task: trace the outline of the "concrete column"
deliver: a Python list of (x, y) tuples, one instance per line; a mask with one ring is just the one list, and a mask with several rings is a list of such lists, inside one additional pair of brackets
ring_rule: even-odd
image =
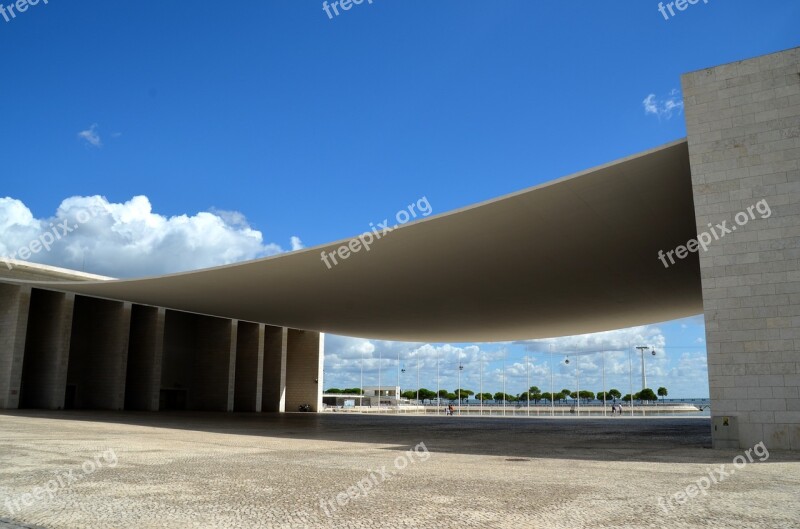
[(286, 376), (286, 411), (297, 411), (299, 406), (303, 404), (310, 404), (313, 411), (320, 411), (322, 407), (322, 399), (324, 352), (324, 334), (312, 331), (305, 331), (288, 329)]
[(286, 408), (286, 369), (288, 329), (279, 327), (265, 326), (264, 333), (263, 374), (262, 407), (263, 412), (284, 412)]
[(64, 409), (65, 395), (75, 295), (67, 294), (34, 288), (31, 294), (23, 367), (20, 408)]
[(231, 366), (235, 359), (231, 357), (232, 351), (235, 355), (235, 334), (231, 320), (197, 315), (188, 315), (192, 323), (190, 327), (191, 336), (186, 337), (186, 345), (192, 348), (187, 358), (189, 364), (182, 367), (191, 373), (189, 400), (189, 409), (211, 411), (230, 411), (232, 406), (231, 379)]
[(260, 411), (261, 405), (261, 382), (263, 378), (263, 326), (255, 323), (239, 321), (236, 345), (235, 368), (235, 388), (234, 411)]
[(264, 357), (265, 341), (265, 324), (259, 324), (258, 327), (257, 373), (256, 390), (256, 401), (255, 412), (262, 412), (263, 394)]
[(709, 250), (700, 252), (707, 341), (714, 447), (748, 448), (762, 441), (771, 449), (800, 449), (800, 251), (800, 48), (687, 74), (682, 78), (698, 235), (710, 237)]
[(0, 283), (0, 409), (15, 409), (19, 406), (22, 375), (31, 292), (29, 287)]
[(237, 350), (238, 346), (238, 334), (239, 320), (230, 320), (230, 329), (228, 359), (228, 390), (226, 411), (230, 412), (234, 411), (235, 397), (236, 375)]
[(83, 409), (102, 409), (119, 410), (124, 409), (127, 362), (131, 320), (132, 303), (105, 300), (77, 295), (75, 305), (70, 346), (67, 381), (67, 406)]
[(133, 305), (131, 315), (131, 323), (125, 391), (125, 410), (159, 411), (159, 400), (164, 340), (165, 309), (149, 306)]

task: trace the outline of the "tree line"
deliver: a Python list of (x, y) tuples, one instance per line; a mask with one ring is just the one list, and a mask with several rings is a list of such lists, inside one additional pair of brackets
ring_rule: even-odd
[[(631, 402), (631, 400), (645, 402), (651, 402), (667, 396), (668, 392), (667, 388), (659, 387), (656, 392), (649, 388), (633, 394), (623, 394), (617, 389), (611, 389), (605, 393), (601, 391), (596, 393), (583, 389), (579, 393), (568, 389), (563, 389), (559, 392), (541, 392), (537, 386), (531, 386), (529, 390), (516, 395), (512, 395), (501, 392), (492, 393), (486, 392), (477, 394), (471, 390), (462, 388), (451, 391), (442, 388), (438, 393), (423, 387), (418, 390), (408, 390), (401, 393), (401, 397), (412, 400), (426, 401), (432, 404), (435, 399), (445, 400), (451, 403), (460, 402), (467, 400), (474, 395), (475, 399), (481, 402), (489, 401), (500, 402), (525, 402), (529, 400), (536, 405), (541, 401), (549, 403), (554, 402), (560, 402), (567, 403), (568, 399), (575, 403), (579, 399), (586, 403), (596, 400)], [(331, 388), (324, 392), (330, 394), (339, 394), (362, 395), (361, 388), (349, 388), (345, 389)]]

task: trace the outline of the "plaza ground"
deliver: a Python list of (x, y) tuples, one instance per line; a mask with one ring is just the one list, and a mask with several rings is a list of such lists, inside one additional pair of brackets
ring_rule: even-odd
[[(771, 451), (765, 461), (754, 460), (684, 503), (658, 501), (680, 492), (721, 466), (729, 473), (740, 450), (711, 450), (710, 421), (706, 418), (534, 418), (386, 416), (343, 414), (235, 414), (209, 413), (53, 412), (23, 410), (0, 413), (0, 526), (56, 529), (197, 527), (202, 528), (515, 528), (707, 527), (744, 528), (800, 527), (800, 453)], [(51, 483), (52, 497), (39, 491), (39, 500), (27, 495)], [(54, 480), (72, 473), (74, 482)]]

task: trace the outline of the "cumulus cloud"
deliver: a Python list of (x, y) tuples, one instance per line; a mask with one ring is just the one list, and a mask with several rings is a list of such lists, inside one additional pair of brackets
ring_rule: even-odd
[[(277, 254), (286, 251), (278, 244), (264, 242), (262, 233), (252, 228), (242, 213), (214, 210), (168, 217), (154, 212), (147, 196), (136, 196), (124, 203), (113, 203), (100, 196), (76, 196), (64, 200), (51, 217), (36, 218), (22, 201), (8, 197), (0, 199), (0, 257), (21, 258), (38, 263), (74, 269), (121, 278), (154, 275), (210, 267)], [(47, 233), (57, 233), (61, 238), (53, 243), (49, 251), (42, 250), (29, 256), (21, 256), (19, 251)], [(293, 249), (300, 241), (293, 236), (291, 243)], [(67, 234), (62, 225), (72, 229)]]
[(98, 124), (94, 123), (87, 129), (79, 132), (77, 135), (79, 138), (85, 141), (86, 145), (98, 148), (102, 147), (102, 141), (98, 132)]
[(646, 115), (653, 115), (660, 119), (662, 118), (669, 119), (676, 113), (681, 113), (684, 105), (680, 92), (676, 89), (672, 89), (666, 97), (659, 98), (653, 93), (649, 94), (642, 102), (643, 107)]

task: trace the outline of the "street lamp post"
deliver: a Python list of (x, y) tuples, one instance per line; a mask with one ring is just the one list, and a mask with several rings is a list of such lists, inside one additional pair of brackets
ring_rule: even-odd
[(458, 408), (458, 415), (461, 415), (462, 398), (461, 385), (461, 373), (464, 367), (460, 361), (460, 350), (458, 356), (458, 382), (457, 395), (459, 407)]
[(363, 348), (361, 352), (360, 377), (360, 392), (361, 398), (359, 401), (363, 412), (363, 404), (364, 390), (363, 379), (364, 357), (364, 353)]
[(378, 382), (378, 393), (379, 399), (378, 406), (379, 410), (382, 406), (382, 387), (381, 385), (382, 381), (381, 377), (382, 373), (382, 348), (379, 351), (379, 359)]
[(439, 360), (439, 350), (437, 349), (436, 357), (437, 375), (437, 407), (436, 405), (437, 411), (437, 415), (441, 414), (440, 413), (440, 383)]
[[(406, 370), (407, 369), (403, 368), (402, 367), (401, 372), (405, 376)], [(399, 411), (400, 398), (401, 394), (399, 394), (398, 397), (398, 409)]]
[(484, 396), (483, 393), (482, 377), (483, 369), (483, 356), (481, 355), (479, 359), (479, 366), (480, 376), (479, 380), (480, 380), (479, 384), (480, 402), (480, 416), (482, 416)]
[(400, 363), (400, 353), (398, 350), (397, 357), (397, 379), (396, 396), (395, 394), (396, 402), (396, 413), (399, 414), (400, 406), (400, 372), (401, 368)]
[[(419, 394), (420, 384), (420, 368), (419, 351), (417, 351), (417, 386), (416, 397), (417, 405), (419, 408), (420, 404)], [(424, 406), (423, 409), (424, 411)]]
[(529, 359), (526, 355), (525, 359), (526, 361), (526, 370), (527, 386), (528, 388), (526, 392), (527, 398), (527, 414), (528, 418), (530, 415), (530, 386), (529, 363)]
[(553, 370), (553, 344), (551, 343), (549, 344), (550, 356), (550, 388), (551, 416), (555, 416), (554, 402), (553, 391), (554, 393)]
[(605, 350), (602, 353), (602, 372), (603, 394), (603, 416), (606, 416), (606, 393), (605, 370)]
[(576, 416), (580, 416), (580, 399), (579, 368), (579, 357), (576, 353), (575, 361), (576, 361), (575, 369), (576, 367), (576, 393), (577, 401), (576, 412)]
[(630, 396), (629, 404), (632, 417), (634, 414), (633, 407), (632, 374), (632, 352), (629, 348), (629, 391), (630, 389), (629, 398)]
[(505, 416), (506, 414), (506, 360), (507, 352), (508, 351), (504, 350), (503, 363), (503, 408), (502, 415)]
[(636, 346), (636, 349), (639, 350), (641, 357), (642, 373), (641, 378), (642, 376), (642, 391), (647, 387), (646, 377), (645, 362), (644, 352), (649, 348), (646, 346)]

